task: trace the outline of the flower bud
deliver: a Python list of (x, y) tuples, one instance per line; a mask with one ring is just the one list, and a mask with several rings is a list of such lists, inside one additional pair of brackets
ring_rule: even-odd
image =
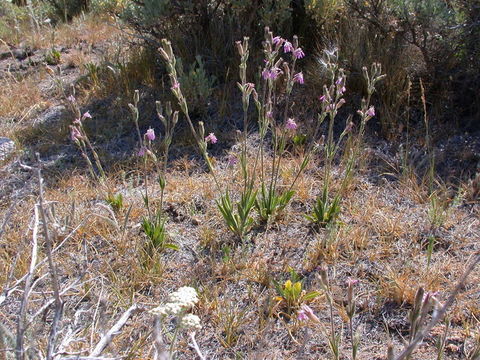
[(158, 182), (160, 187), (162, 190), (165, 189), (166, 183), (165, 177), (161, 175), (158, 178)]
[(244, 54), (244, 49), (242, 43), (240, 41), (236, 41), (235, 43), (239, 54), (242, 58)]
[(199, 128), (200, 138), (204, 139), (203, 138), (205, 137), (205, 133), (204, 124), (201, 120), (198, 125), (199, 125)]
[(172, 125), (173, 127), (177, 124), (178, 120), (179, 113), (180, 112), (176, 111), (173, 113), (172, 120)]
[(166, 114), (169, 118), (172, 114), (172, 110), (171, 103), (172, 102), (168, 101), (166, 103)]
[(294, 34), (292, 42), (295, 49), (297, 49), (299, 46), (298, 37), (299, 36), (295, 35)]

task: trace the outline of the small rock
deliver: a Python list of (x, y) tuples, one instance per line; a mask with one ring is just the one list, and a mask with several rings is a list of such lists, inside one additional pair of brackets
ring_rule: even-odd
[(4, 137), (0, 137), (0, 161), (3, 161), (7, 159), (15, 150), (15, 144), (11, 139)]

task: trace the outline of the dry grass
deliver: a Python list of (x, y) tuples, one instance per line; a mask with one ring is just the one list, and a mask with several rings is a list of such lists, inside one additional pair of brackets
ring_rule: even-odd
[(0, 117), (4, 119), (0, 123), (0, 132), (5, 136), (12, 136), (18, 129), (22, 127), (23, 123), (31, 119), (33, 115), (46, 108), (49, 103), (47, 99), (45, 99), (39, 86), (39, 82), (47, 76), (42, 72), (18, 80), (11, 76), (6, 78), (0, 82)]
[[(314, 276), (318, 266), (328, 266), (332, 278), (334, 297), (338, 307), (337, 326), (341, 326), (342, 312), (346, 291), (343, 284), (347, 276), (360, 278), (359, 316), (376, 329), (369, 338), (362, 341), (360, 359), (371, 359), (372, 354), (385, 354), (386, 339), (378, 313), (382, 313), (392, 331), (405, 332), (407, 310), (412, 303), (417, 287), (422, 286), (430, 291), (439, 291), (442, 300), (455, 279), (459, 277), (476, 244), (479, 220), (460, 207), (452, 210), (448, 228), (443, 229), (444, 240), (451, 243), (435, 249), (430, 267), (426, 269), (426, 256), (422, 241), (429, 226), (425, 205), (404, 198), (404, 186), (374, 185), (362, 180), (363, 186), (350, 192), (344, 202), (342, 214), (342, 225), (339, 229), (312, 231), (303, 217), (303, 209), (310, 205), (299, 197), (285, 215), (266, 233), (260, 228), (252, 233), (252, 244), (235, 245), (215, 207), (215, 194), (208, 174), (196, 172), (194, 164), (186, 160), (176, 162), (168, 177), (166, 208), (170, 219), (168, 227), (172, 240), (183, 248), (178, 252), (166, 251), (154, 266), (145, 268), (141, 260), (141, 245), (144, 239), (137, 225), (145, 212), (141, 199), (142, 185), (125, 186), (111, 179), (100, 189), (79, 173), (67, 177), (48, 190), (46, 199), (57, 202), (57, 214), (67, 214), (72, 202), (76, 202), (75, 225), (82, 219), (88, 219), (55, 258), (64, 279), (73, 279), (78, 276), (78, 265), (83, 264), (86, 275), (82, 290), (66, 297), (72, 304), (83, 298), (91, 317), (99, 303), (105, 320), (111, 323), (132, 300), (148, 308), (162, 302), (164, 295), (182, 285), (192, 285), (199, 289), (202, 299), (196, 310), (205, 327), (197, 336), (201, 348), (221, 358), (228, 358), (237, 351), (247, 358), (295, 359), (327, 356), (326, 341), (321, 331), (312, 326), (300, 326), (276, 316), (272, 279), (282, 281), (289, 266), (305, 276), (307, 290), (319, 289)], [(147, 335), (150, 321), (146, 313), (135, 317), (114, 342), (109, 351), (135, 357), (149, 357), (151, 340)], [(19, 246), (27, 246), (33, 198), (15, 209), (15, 215), (2, 242), (10, 245), (3, 249), (1, 262), (3, 273), (11, 270), (11, 260)], [(477, 270), (470, 279), (451, 314), (454, 335), (466, 326), (478, 326), (477, 318), (478, 284), (480, 274)], [(99, 205), (105, 188), (124, 190), (125, 207), (116, 215), (118, 223), (124, 222), (127, 208), (131, 206), (127, 236), (121, 237), (115, 228), (98, 215), (109, 216)], [(320, 298), (310, 305), (324, 322), (328, 320), (324, 299)], [(29, 257), (27, 252), (19, 256), (14, 273), (18, 276), (25, 272)], [(311, 173), (302, 177), (300, 188), (312, 189), (319, 180)], [(226, 168), (220, 172), (221, 182), (234, 184), (235, 173)], [(424, 346), (419, 350), (417, 359), (430, 359), (434, 352), (431, 346)], [(192, 351), (180, 340), (180, 358), (192, 358)], [(284, 163), (284, 175), (288, 179), (295, 158)], [(152, 199), (158, 198), (159, 188), (155, 186), (151, 189)], [(3, 314), (9, 320), (14, 314)], [(346, 341), (343, 346), (347, 352), (348, 346)], [(100, 327), (100, 317), (95, 323)]]

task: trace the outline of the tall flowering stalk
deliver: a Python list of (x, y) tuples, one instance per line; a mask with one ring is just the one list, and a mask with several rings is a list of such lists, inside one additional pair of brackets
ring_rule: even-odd
[[(257, 110), (261, 141), (260, 146), (260, 183), (259, 196), (256, 202), (256, 206), (261, 220), (269, 222), (279, 215), (288, 204), (294, 193), (293, 187), (299, 176), (309, 162), (311, 153), (307, 152), (293, 181), (285, 191), (279, 191), (279, 183), (281, 164), (286, 148), (287, 141), (294, 133), (298, 126), (290, 111), (290, 98), (294, 85), (304, 83), (304, 78), (302, 72), (296, 72), (296, 62), (305, 55), (298, 42), (298, 38), (294, 36), (292, 42), (278, 36), (274, 37), (272, 32), (267, 28), (264, 43), (265, 65), (262, 71), (262, 94), (261, 98), (254, 92), (254, 98)], [(271, 133), (273, 154), (269, 177), (265, 173), (265, 159), (264, 155), (265, 137), (269, 129)], [(278, 83), (282, 78), (285, 82), (284, 107), (280, 112), (276, 106), (277, 93), (279, 88)], [(290, 60), (283, 60), (282, 52), (288, 56)], [(277, 122), (277, 117), (282, 120)]]
[[(246, 64), (248, 57), (248, 37), (236, 47), (241, 48), (242, 64), (240, 70), (241, 83), (239, 85), (242, 95), (244, 111), (244, 131), (241, 161), (244, 178), (244, 190), (238, 203), (234, 206), (228, 190), (223, 194), (217, 202), (218, 207), (227, 224), (228, 228), (242, 240), (252, 225), (254, 221), (250, 214), (255, 202), (256, 193), (253, 189), (254, 179), (249, 172), (246, 161), (246, 140), (248, 128), (248, 109), (250, 96), (254, 93), (254, 85), (246, 82)], [(214, 168), (207, 151), (207, 147), (208, 143), (216, 143), (217, 139), (213, 133), (206, 136), (203, 122), (199, 122), (198, 128), (195, 128), (189, 114), (187, 101), (181, 90), (181, 86), (178, 80), (178, 76), (176, 70), (176, 60), (170, 42), (164, 39), (162, 43), (163, 46), (159, 49), (160, 53), (167, 65), (167, 70), (172, 84), (171, 89), (189, 125), (191, 132), (215, 182), (218, 191), (221, 195), (223, 192), (217, 179)]]
[(333, 360), (340, 360), (340, 355), (342, 339), (342, 333), (340, 332), (337, 333), (334, 322), (334, 309), (335, 305), (332, 292), (331, 287), (330, 281), (326, 269), (321, 269), (318, 276), (320, 286), (324, 293), (328, 302), (329, 308), (330, 331), (328, 335), (328, 339), (329, 347), (332, 353)]
[[(160, 102), (156, 101), (157, 116), (164, 126), (165, 132), (162, 141), (163, 154), (158, 158), (153, 148), (153, 142), (158, 139), (153, 128), (149, 128), (142, 137), (138, 123), (139, 117), (139, 112), (138, 105), (140, 97), (137, 89), (134, 94), (133, 103), (128, 104), (132, 114), (132, 119), (135, 125), (139, 142), (139, 149), (137, 155), (142, 159), (144, 170), (144, 201), (147, 211), (147, 216), (142, 219), (142, 228), (148, 239), (145, 248), (148, 262), (153, 258), (157, 251), (167, 248), (178, 250), (177, 246), (168, 242), (168, 234), (166, 228), (166, 223), (167, 219), (163, 212), (163, 202), (166, 183), (166, 177), (169, 149), (173, 136), (173, 131), (178, 121), (178, 111), (173, 112), (168, 101), (166, 105), (166, 112), (165, 116)], [(160, 197), (160, 203), (157, 210), (151, 209), (149, 190), (148, 174), (152, 164), (158, 174), (158, 182), (161, 190)]]
[[(67, 97), (68, 105), (73, 114), (75, 119), (70, 126), (70, 138), (78, 147), (87, 163), (91, 175), (93, 179), (102, 183), (103, 183), (106, 177), (104, 170), (99, 157), (90, 140), (84, 127), (84, 121), (93, 118), (88, 111), (82, 114), (74, 94)], [(94, 166), (90, 157), (89, 153), (91, 153), (95, 167)]]
[(356, 304), (356, 300), (354, 292), (354, 286), (360, 282), (356, 279), (349, 278), (346, 283), (347, 287), (347, 302), (346, 313), (349, 320), (349, 327), (351, 340), (352, 354), (352, 360), (356, 360), (359, 346), (360, 342), (360, 338), (358, 333), (354, 331), (353, 323), (353, 319), (356, 313), (355, 310)]
[(167, 66), (167, 69), (171, 83), (171, 90), (179, 105), (181, 110), (185, 117), (190, 128), (192, 135), (196, 142), (200, 152), (204, 159), (213, 178), (217, 188), (220, 192), (221, 189), (218, 181), (211, 161), (207, 151), (207, 145), (209, 140), (214, 143), (211, 138), (205, 136), (205, 131), (203, 122), (199, 122), (198, 128), (196, 129), (190, 117), (187, 101), (181, 90), (181, 86), (176, 69), (176, 59), (172, 49), (171, 42), (165, 39), (162, 39), (162, 46), (158, 49)]
[(242, 94), (243, 116), (243, 124), (242, 145), (240, 157), (240, 163), (243, 180), (243, 188), (238, 201), (234, 204), (230, 196), (228, 187), (217, 203), (219, 210), (224, 218), (228, 228), (241, 240), (243, 240), (253, 224), (254, 220), (251, 213), (254, 206), (257, 194), (255, 187), (256, 170), (258, 161), (258, 156), (257, 154), (253, 170), (249, 169), (247, 157), (248, 117), (248, 112), (250, 101), (252, 94), (257, 97), (254, 83), (247, 82), (247, 63), (249, 55), (249, 37), (244, 37), (243, 42), (237, 41), (236, 46), (240, 56), (241, 60), (239, 68), (240, 82), (237, 84)]
[(324, 85), (322, 95), (319, 99), (321, 107), (315, 131), (316, 134), (324, 120), (328, 118), (328, 127), (326, 141), (323, 147), (325, 161), (324, 166), (324, 181), (321, 195), (317, 199), (310, 214), (305, 216), (313, 223), (321, 226), (325, 226), (334, 222), (340, 213), (340, 206), (342, 198), (358, 160), (362, 146), (366, 123), (375, 115), (374, 107), (370, 105), (371, 97), (375, 90), (375, 84), (386, 76), (381, 74), (381, 64), (373, 63), (371, 73), (363, 67), (363, 73), (367, 86), (367, 98), (362, 99), (361, 108), (358, 112), (361, 118), (358, 132), (350, 151), (346, 155), (346, 164), (343, 177), (340, 184), (340, 188), (332, 198), (330, 189), (332, 181), (332, 168), (333, 162), (341, 147), (343, 139), (347, 136), (351, 136), (354, 126), (351, 115), (347, 121), (347, 125), (336, 141), (334, 137), (334, 123), (339, 110), (345, 103), (343, 96), (346, 91), (346, 75), (343, 69), (339, 68), (336, 51), (325, 51), (325, 58), (322, 62), (329, 77), (330, 85)]

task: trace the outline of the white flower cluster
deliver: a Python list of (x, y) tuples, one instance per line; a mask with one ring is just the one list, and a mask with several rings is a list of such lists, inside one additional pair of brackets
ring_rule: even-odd
[(200, 330), (202, 327), (200, 323), (200, 319), (198, 316), (191, 314), (186, 314), (182, 319), (180, 325), (182, 327), (187, 329), (196, 330)]
[(198, 301), (198, 297), (197, 293), (195, 289), (191, 287), (181, 287), (176, 291), (170, 294), (169, 297), (169, 302), (172, 303), (177, 303), (181, 305), (182, 307), (187, 308), (193, 307)]
[(174, 315), (179, 315), (183, 311), (193, 307), (198, 301), (198, 297), (197, 293), (195, 289), (191, 287), (181, 287), (176, 291), (170, 294), (168, 298), (168, 302), (151, 310), (150, 312), (155, 315), (159, 316)]

